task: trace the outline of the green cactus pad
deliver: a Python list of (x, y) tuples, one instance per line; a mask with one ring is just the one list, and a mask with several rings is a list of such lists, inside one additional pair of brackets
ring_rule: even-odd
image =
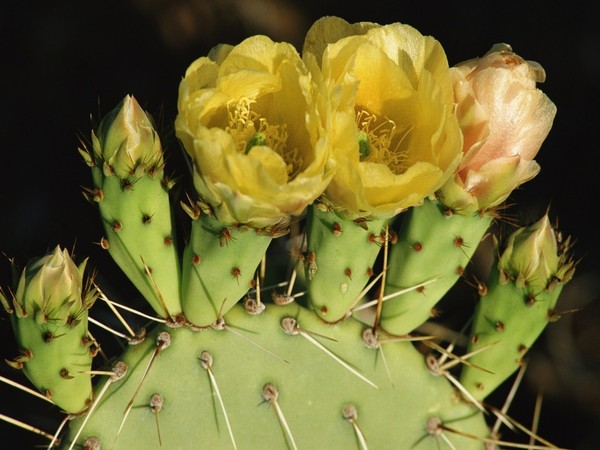
[[(363, 325), (352, 318), (334, 326), (325, 324), (310, 311), (295, 304), (285, 306), (269, 305), (261, 315), (250, 315), (238, 304), (224, 317), (224, 327), (195, 332), (186, 327), (175, 329), (159, 328), (138, 346), (128, 348), (123, 357), (128, 367), (127, 375), (111, 384), (88, 421), (85, 416), (71, 422), (69, 432), (62, 442), (67, 449), (79, 431), (78, 444), (93, 438), (105, 449), (146, 449), (150, 448), (191, 449), (265, 448), (272, 449), (360, 449), (361, 441), (372, 449), (439, 449), (441, 444), (440, 438), (427, 433), (428, 421), (440, 419), (446, 425), (484, 439), (489, 431), (480, 412), (459, 400), (450, 384), (445, 379), (429, 374), (423, 359), (410, 342), (383, 343), (387, 370), (377, 349), (367, 347), (362, 339)], [(464, 450), (483, 448), (481, 440), (443, 431), (454, 447)], [(170, 346), (157, 353), (156, 335), (164, 330), (170, 334)], [(308, 339), (303, 333), (307, 333), (340, 360), (335, 359)], [(163, 399), (160, 411), (150, 405), (153, 398)], [(285, 331), (281, 324), (298, 323), (291, 333)], [(154, 354), (154, 361), (145, 375)], [(133, 405), (126, 415), (128, 404)], [(79, 432), (85, 419), (85, 427)]]
[(464, 387), (478, 400), (484, 399), (519, 368), (525, 355), (554, 316), (554, 310), (562, 288), (562, 284), (557, 284), (550, 290), (545, 290), (534, 294), (526, 287), (519, 287), (511, 280), (502, 285), (498, 280), (498, 271), (494, 270), (490, 276), (487, 293), (481, 297), (476, 309), (468, 353), (483, 349), (468, 359), (473, 364), (486, 370), (468, 366), (464, 367), (460, 380)]
[(334, 323), (345, 318), (352, 307), (358, 303), (361, 292), (365, 287), (373, 273), (373, 266), (385, 238), (384, 219), (375, 219), (366, 221), (343, 219), (333, 211), (313, 205), (309, 207), (307, 222), (307, 252), (305, 256), (305, 275), (310, 301), (317, 314), (326, 322)]
[(181, 313), (179, 282), (180, 265), (174, 238), (168, 192), (161, 177), (162, 171), (157, 169), (152, 175), (142, 174), (138, 179), (122, 180), (116, 176), (102, 176), (100, 168), (94, 167), (93, 171), (96, 186), (102, 191), (102, 198), (98, 204), (107, 239), (105, 243), (111, 256), (148, 302), (157, 314), (164, 318), (176, 316)]
[(251, 287), (254, 280), (256, 270), (272, 239), (269, 234), (261, 234), (255, 229), (232, 228), (225, 226), (212, 215), (202, 214), (197, 219), (192, 221), (190, 240), (184, 251), (182, 273), (183, 311), (187, 320), (198, 326), (209, 326), (224, 315)]
[(72, 327), (54, 323), (52, 320), (42, 320), (41, 314), (21, 317), (16, 314), (11, 316), (14, 332), (21, 349), (22, 354), (27, 354), (27, 358), (21, 358), (23, 372), (27, 377), (40, 391), (65, 412), (75, 414), (86, 409), (92, 397), (92, 385), (90, 372), (93, 358), (90, 346), (90, 340), (87, 334), (87, 310), (83, 310)]
[(396, 244), (390, 248), (387, 271), (385, 295), (390, 295), (397, 291), (430, 283), (384, 302), (380, 324), (383, 329), (392, 334), (403, 335), (411, 332), (431, 317), (432, 309), (460, 277), (491, 223), (493, 216), (486, 214), (462, 215), (457, 213), (446, 214), (444, 205), (437, 201), (426, 200), (422, 205), (407, 211), (403, 217)]

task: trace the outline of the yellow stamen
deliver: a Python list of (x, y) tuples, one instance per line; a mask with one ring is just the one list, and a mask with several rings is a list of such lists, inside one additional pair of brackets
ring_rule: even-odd
[(407, 129), (401, 136), (395, 122), (387, 117), (383, 118), (379, 118), (374, 114), (362, 109), (358, 109), (356, 113), (356, 121), (359, 131), (359, 135), (358, 139), (359, 143), (360, 161), (379, 163), (386, 164), (394, 174), (400, 174), (404, 172), (408, 166), (406, 153), (400, 148), (403, 141), (408, 135), (411, 129)]
[(293, 179), (303, 168), (303, 160), (297, 148), (291, 149), (287, 148), (288, 135), (286, 123), (275, 125), (269, 123), (267, 119), (251, 109), (251, 105), (256, 101), (243, 97), (236, 101), (232, 100), (228, 103), (228, 125), (225, 130), (232, 136), (240, 153), (246, 154), (255, 146), (266, 146), (281, 156), (285, 162), (289, 179)]

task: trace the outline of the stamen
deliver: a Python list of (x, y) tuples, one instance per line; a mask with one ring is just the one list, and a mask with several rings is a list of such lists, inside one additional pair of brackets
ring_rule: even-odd
[(286, 164), (286, 168), (289, 180), (295, 178), (305, 165), (297, 147), (292, 149), (287, 147), (288, 135), (286, 123), (276, 125), (272, 124), (258, 113), (251, 110), (251, 105), (256, 101), (243, 97), (237, 100), (230, 101), (227, 106), (228, 114), (228, 125), (225, 129), (233, 138), (239, 152), (246, 154), (255, 146), (266, 146), (281, 156)]
[(360, 157), (360, 161), (363, 161), (386, 164), (394, 174), (401, 174), (407, 169), (407, 155), (401, 148), (404, 139), (409, 135), (412, 128), (405, 129), (402, 134), (399, 133), (395, 122), (387, 117), (381, 118), (363, 109), (359, 109), (356, 113), (356, 121), (359, 132), (358, 139)]

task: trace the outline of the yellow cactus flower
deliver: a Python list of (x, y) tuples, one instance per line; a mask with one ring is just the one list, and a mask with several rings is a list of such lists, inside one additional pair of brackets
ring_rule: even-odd
[(444, 203), (459, 211), (473, 211), (490, 209), (502, 203), (516, 187), (536, 176), (540, 169), (538, 164), (533, 160), (550, 130), (556, 113), (555, 105), (535, 84), (545, 81), (545, 72), (538, 63), (525, 60), (511, 51), (511, 47), (505, 44), (497, 44), (482, 57), (463, 62), (451, 69), (457, 106), (457, 113), (464, 135), (463, 158), (455, 177), (440, 190)]
[(302, 214), (307, 206), (323, 192), (331, 177), (326, 166), (329, 154), (327, 143), (317, 113), (311, 77), (297, 51), (289, 43), (275, 43), (267, 37), (258, 35), (248, 38), (236, 46), (222, 45), (215, 47), (207, 56), (198, 59), (188, 68), (179, 88), (178, 113), (175, 124), (176, 133), (194, 163), (194, 184), (201, 198), (211, 206), (220, 221), (227, 224), (243, 224), (256, 228), (275, 226), (284, 228), (292, 217)]
[(453, 173), (458, 163), (462, 147), (462, 135), (455, 113), (452, 87), (447, 58), (439, 42), (430, 36), (424, 36), (412, 27), (398, 23), (383, 26), (367, 22), (351, 24), (338, 17), (325, 17), (316, 21), (308, 31), (303, 48), (303, 56), (319, 84), (324, 101), (320, 106), (326, 129), (332, 141), (332, 162), (336, 172), (325, 193), (327, 198), (340, 213), (347, 217), (391, 217), (403, 210), (419, 204), (438, 189)]

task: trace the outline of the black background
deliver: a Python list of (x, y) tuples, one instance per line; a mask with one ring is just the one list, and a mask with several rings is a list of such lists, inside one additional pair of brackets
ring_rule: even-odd
[[(535, 394), (543, 388), (544, 406), (539, 433), (558, 446), (576, 449), (591, 449), (599, 446), (600, 388), (600, 309), (597, 300), (600, 271), (597, 220), (599, 176), (597, 151), (600, 126), (600, 17), (598, 1), (547, 2), (529, 1), (369, 1), (350, 6), (350, 2), (262, 0), (202, 0), (4, 1), (0, 18), (0, 251), (21, 262), (42, 254), (57, 245), (75, 247), (77, 255), (90, 257), (92, 266), (118, 280), (119, 274), (111, 272), (110, 263), (95, 243), (102, 234), (95, 210), (82, 199), (81, 186), (90, 186), (89, 172), (77, 153), (80, 136), (88, 138), (92, 120), (108, 112), (125, 94), (133, 94), (167, 132), (174, 117), (178, 84), (188, 64), (220, 42), (235, 44), (247, 36), (259, 33), (300, 46), (309, 24), (322, 15), (338, 15), (349, 21), (404, 22), (440, 40), (451, 64), (483, 54), (496, 42), (507, 42), (519, 55), (543, 64), (548, 80), (539, 87), (557, 104), (558, 111), (553, 128), (537, 158), (542, 168), (540, 175), (513, 194), (511, 214), (524, 222), (538, 218), (549, 206), (551, 216), (557, 218), (562, 232), (576, 237), (575, 254), (580, 261), (575, 280), (566, 288), (561, 309), (584, 309), (554, 324), (531, 352), (530, 369), (511, 414), (526, 423), (531, 419)], [(49, 431), (58, 423), (52, 409), (0, 385), (0, 412), (24, 420)], [(14, 448), (29, 448), (46, 440), (0, 422), (1, 446), (13, 439), (20, 443)], [(7, 324), (0, 322), (2, 358), (14, 356), (14, 345)], [(7, 259), (0, 258), (2, 287), (10, 284)], [(0, 375), (22, 380), (18, 374), (3, 366)], [(177, 162), (177, 145), (166, 141), (173, 153), (172, 162)], [(21, 408), (24, 401), (36, 405), (35, 410)]]

